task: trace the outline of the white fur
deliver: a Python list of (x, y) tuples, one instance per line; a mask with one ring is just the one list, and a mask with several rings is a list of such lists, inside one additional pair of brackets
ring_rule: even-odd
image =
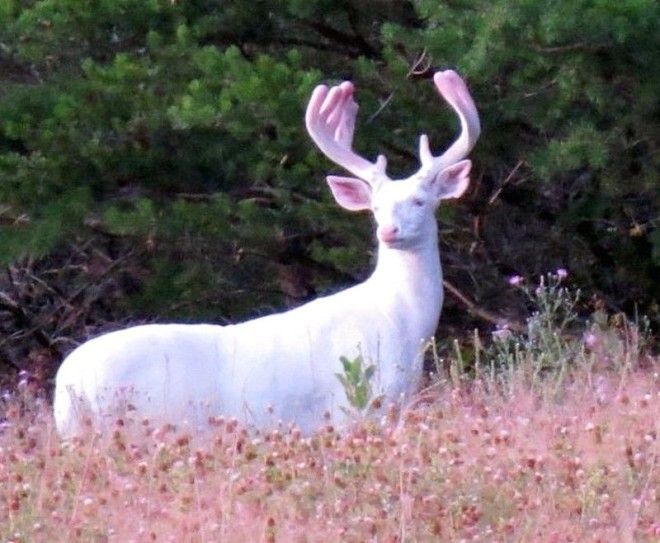
[[(361, 357), (378, 368), (373, 380), (374, 392), (391, 401), (401, 401), (413, 394), (422, 372), (422, 345), (434, 335), (442, 304), (442, 279), (434, 212), (441, 199), (459, 196), (466, 188), (470, 162), (463, 159), (430, 172), (428, 167), (402, 181), (365, 182), (358, 179), (329, 177), (328, 182), (338, 203), (350, 210), (371, 209), (378, 226), (378, 262), (372, 275), (361, 284), (284, 312), (229, 326), (160, 324), (137, 326), (97, 337), (76, 348), (65, 360), (57, 373), (54, 406), (55, 423), (63, 437), (81, 433), (86, 415), (101, 428), (126, 408), (140, 419), (205, 427), (210, 416), (229, 416), (261, 429), (273, 426), (280, 420), (295, 423), (306, 433), (318, 428), (327, 412), (335, 423), (342, 424), (348, 402), (337, 374), (341, 372), (340, 357)], [(350, 136), (335, 134), (335, 141), (349, 149), (356, 107), (350, 98), (352, 87), (345, 86), (349, 93), (338, 115), (343, 117), (339, 128), (352, 130)], [(315, 105), (332, 109), (325, 96)], [(322, 136), (312, 126), (309, 131), (315, 139)]]

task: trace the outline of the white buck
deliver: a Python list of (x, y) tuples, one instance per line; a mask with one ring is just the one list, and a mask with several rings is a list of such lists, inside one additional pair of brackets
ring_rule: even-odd
[(365, 282), (282, 313), (228, 326), (164, 324), (142, 325), (102, 335), (79, 346), (64, 361), (57, 374), (54, 407), (56, 426), (63, 436), (75, 435), (83, 431), (82, 417), (88, 416), (101, 429), (129, 402), (134, 417), (201, 427), (208, 424), (209, 416), (235, 417), (249, 426), (268, 428), (280, 421), (296, 423), (305, 433), (319, 428), (328, 412), (335, 423), (341, 424), (348, 401), (337, 375), (342, 373), (341, 357), (358, 357), (376, 369), (371, 381), (374, 393), (383, 396), (386, 402), (402, 402), (414, 392), (422, 373), (422, 347), (435, 333), (440, 314), (443, 295), (435, 211), (441, 199), (460, 197), (468, 185), (471, 162), (465, 159), (479, 135), (480, 125), (475, 105), (463, 80), (452, 70), (435, 73), (435, 86), (460, 117), (461, 134), (442, 156), (432, 156), (426, 136), (420, 136), (420, 169), (408, 179), (393, 181), (386, 175), (386, 158), (380, 155), (373, 164), (351, 150), (357, 106), (353, 99), (354, 86), (348, 81), (330, 89), (321, 85), (314, 90), (306, 111), (306, 127), (322, 153), (356, 177), (329, 176), (327, 180), (338, 204), (351, 211), (371, 210), (377, 223), (378, 255), (374, 272)]

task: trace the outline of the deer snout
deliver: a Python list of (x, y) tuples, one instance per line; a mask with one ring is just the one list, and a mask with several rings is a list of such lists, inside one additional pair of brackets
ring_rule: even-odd
[(377, 232), (377, 236), (380, 241), (385, 242), (391, 242), (396, 241), (399, 230), (397, 226), (389, 224), (378, 226)]

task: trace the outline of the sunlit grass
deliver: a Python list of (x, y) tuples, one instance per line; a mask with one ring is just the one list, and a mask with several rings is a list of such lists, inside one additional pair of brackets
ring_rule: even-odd
[[(438, 371), (411, 406), (400, 413), (386, 407), (378, 417), (367, 417), (350, 428), (334, 429), (329, 423), (314, 436), (304, 436), (293, 426), (266, 433), (247, 431), (234, 420), (215, 419), (207, 436), (190, 436), (171, 426), (155, 427), (147, 420), (120, 419), (105, 435), (93, 433), (77, 441), (63, 443), (55, 433), (49, 405), (34, 394), (28, 378), (2, 400), (0, 440), (0, 541), (175, 541), (300, 542), (357, 541), (655, 542), (660, 540), (660, 478), (658, 463), (660, 423), (660, 380), (658, 359), (644, 353), (639, 329), (622, 319), (595, 315), (580, 331), (565, 319), (551, 300), (531, 315), (526, 333), (501, 332), (491, 347), (484, 347), (476, 337), (471, 348), (460, 348), (444, 363), (436, 356)], [(563, 278), (558, 276), (546, 286), (558, 289)]]
[(308, 439), (292, 428), (261, 435), (246, 432), (233, 421), (218, 420), (211, 436), (196, 440), (171, 428), (152, 428), (148, 422), (120, 422), (109, 436), (92, 435), (76, 443), (62, 443), (56, 435), (46, 406), (37, 405), (25, 411), (10, 406), (0, 441), (0, 538), (4, 541), (361, 541), (471, 541), (591, 541), (657, 541), (660, 534), (660, 475), (658, 471), (659, 374), (638, 369), (625, 377), (610, 373), (574, 381), (559, 403), (548, 403), (522, 386), (504, 395), (485, 391), (478, 384), (430, 392), (396, 424), (364, 423), (340, 434), (329, 426)]

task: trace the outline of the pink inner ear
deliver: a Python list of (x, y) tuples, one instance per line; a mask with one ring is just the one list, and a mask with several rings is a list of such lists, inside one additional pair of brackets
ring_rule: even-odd
[(465, 191), (469, 184), (469, 175), (472, 165), (470, 160), (462, 160), (446, 168), (438, 173), (432, 182), (438, 199), (459, 198)]
[(331, 189), (333, 195), (337, 203), (345, 209), (352, 211), (368, 210), (371, 206), (371, 189), (368, 184), (361, 180), (356, 178), (336, 176), (328, 176), (327, 181)]

